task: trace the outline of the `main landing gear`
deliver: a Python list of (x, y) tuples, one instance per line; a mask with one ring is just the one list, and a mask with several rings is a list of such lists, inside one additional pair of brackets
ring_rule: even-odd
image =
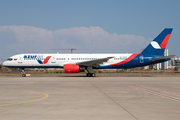
[(86, 76), (89, 77), (95, 77), (95, 74), (93, 73), (87, 73)]
[(92, 66), (88, 67), (86, 69), (88, 73), (85, 75), (88, 77), (95, 77), (96, 76), (95, 73), (92, 73)]
[(22, 68), (22, 72), (20, 73), (22, 73), (22, 77), (26, 77), (26, 75), (24, 69), (25, 68)]

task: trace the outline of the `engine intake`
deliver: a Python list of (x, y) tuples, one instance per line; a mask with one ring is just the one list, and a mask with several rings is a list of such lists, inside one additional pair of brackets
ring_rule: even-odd
[(64, 72), (67, 73), (75, 73), (84, 72), (85, 71), (85, 67), (80, 67), (79, 65), (73, 64), (65, 64), (64, 67)]

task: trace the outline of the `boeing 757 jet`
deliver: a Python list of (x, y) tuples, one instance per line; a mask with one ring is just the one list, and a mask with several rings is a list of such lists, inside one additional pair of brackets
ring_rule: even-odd
[(171, 28), (165, 28), (154, 40), (150, 42), (150, 43), (143, 51), (139, 53), (129, 54), (35, 54), (37, 53), (31, 54), (20, 54), (14, 55), (7, 59), (7, 61), (3, 62), (3, 66), (11, 68), (21, 68), (22, 70), (22, 76), (25, 77), (26, 75), (24, 69), (27, 68), (63, 68), (66, 74), (67, 73), (78, 73), (86, 70), (88, 73), (85, 75), (88, 77), (95, 77), (95, 73), (93, 73), (92, 69), (125, 69), (129, 68), (140, 67), (155, 64), (167, 61), (171, 59), (174, 55), (167, 56), (163, 56), (164, 52), (173, 29)]

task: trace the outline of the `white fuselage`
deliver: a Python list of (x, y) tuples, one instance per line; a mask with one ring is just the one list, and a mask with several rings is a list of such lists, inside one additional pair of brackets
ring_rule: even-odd
[(128, 57), (133, 54), (17, 54), (19, 55), (15, 55), (9, 58), (12, 60), (5, 61), (3, 64), (4, 66), (13, 67), (27, 68), (32, 67), (30, 68), (43, 67), (62, 68), (63, 68), (64, 64), (77, 64), (78, 62), (93, 61), (91, 60), (101, 59), (107, 57), (114, 57), (112, 58), (100, 65), (100, 66), (104, 66), (118, 63), (128, 58)]

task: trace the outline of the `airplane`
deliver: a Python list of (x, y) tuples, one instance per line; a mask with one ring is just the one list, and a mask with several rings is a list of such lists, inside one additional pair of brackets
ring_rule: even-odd
[(176, 55), (164, 56), (163, 55), (169, 39), (173, 28), (165, 28), (154, 40), (150, 42), (150, 43), (143, 51), (139, 53), (129, 54), (57, 54), (25, 54), (19, 54), (12, 56), (11, 57), (6, 60), (8, 61), (3, 62), (3, 66), (11, 68), (18, 68), (22, 69), (22, 77), (26, 77), (26, 74), (24, 70), (26, 68), (63, 68), (65, 73), (77, 73), (82, 72), (86, 70), (87, 72), (86, 76), (89, 77), (96, 77), (95, 73), (93, 73), (92, 69), (123, 69), (139, 67), (155, 64), (167, 61)]

